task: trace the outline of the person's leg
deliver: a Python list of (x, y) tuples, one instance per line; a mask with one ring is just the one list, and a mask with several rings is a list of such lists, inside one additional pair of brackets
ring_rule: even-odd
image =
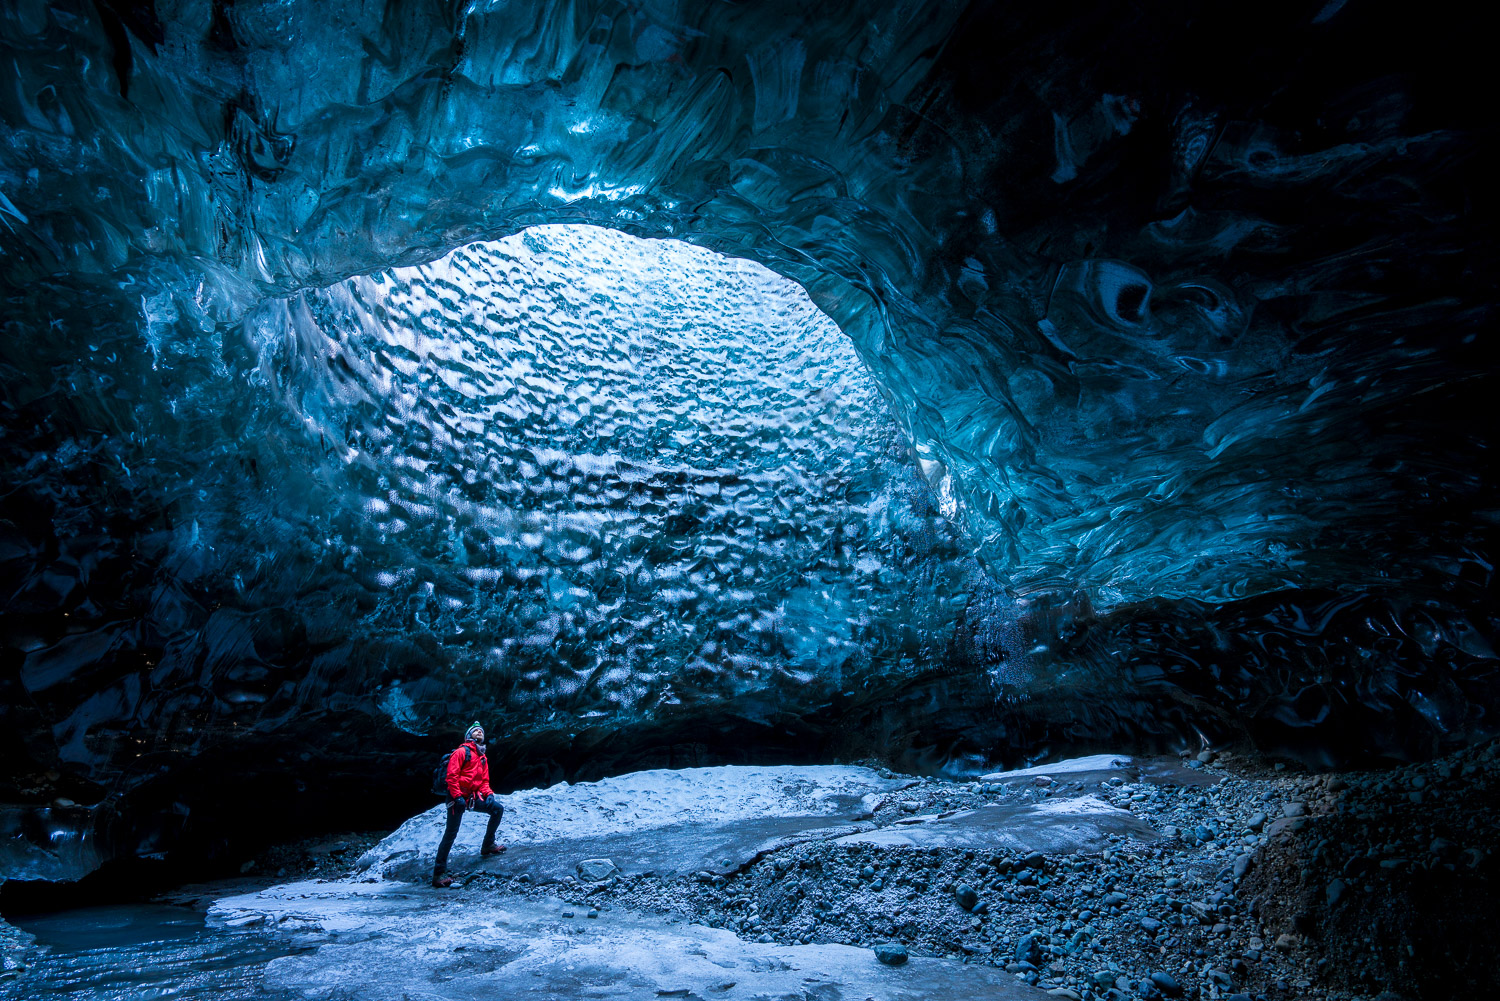
[(477, 808), (485, 811), (490, 815), (481, 849), (482, 853), (495, 848), (495, 841), (496, 833), (504, 812), (503, 807), (493, 793), (482, 803)]
[(450, 801), (447, 807), (445, 830), (439, 845), (435, 861), (433, 879), (436, 883), (445, 873), (449, 855), (461, 823), (463, 811)]

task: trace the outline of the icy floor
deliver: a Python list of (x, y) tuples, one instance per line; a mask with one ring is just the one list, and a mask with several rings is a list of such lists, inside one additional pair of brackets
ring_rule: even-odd
[(360, 997), (376, 1001), (418, 998), (464, 999), (481, 997), (571, 1001), (587, 998), (736, 998), (910, 1001), (917, 999), (1029, 998), (1045, 996), (992, 967), (916, 958), (898, 969), (881, 965), (867, 949), (838, 945), (786, 946), (748, 942), (723, 929), (665, 923), (657, 918), (615, 909), (592, 918), (564, 903), (438, 893), (398, 882), (358, 884), (291, 884), (218, 902), (210, 920), (244, 928), (267, 922), (295, 930), (299, 942), (320, 946), (315, 950), (273, 961), (266, 971), (266, 982), (314, 997), (331, 997), (357, 983)]
[[(492, 890), (507, 878), (575, 886), (574, 869), (585, 858), (608, 857), (626, 874), (728, 873), (793, 843), (818, 840), (886, 846), (971, 847), (1061, 853), (1102, 851), (1112, 838), (1155, 839), (1159, 834), (1132, 814), (1093, 797), (917, 814), (905, 809), (900, 791), (913, 783), (857, 767), (775, 768), (725, 767), (635, 773), (599, 782), (530, 790), (506, 797), (505, 857), (481, 861), (476, 855), (481, 828), (477, 818), (465, 824), (452, 862), (462, 885), (482, 873), (484, 890), (433, 891), (425, 885), (443, 822), (440, 806), (411, 820), (365, 855), (356, 874), (344, 882), (292, 884), (222, 900), (210, 912), (210, 921), (228, 929), (275, 929), (316, 950), (277, 960), (267, 969), (267, 983), (322, 997), (353, 981), (368, 984), (366, 996), (587, 998), (661, 997), (815, 999), (1020, 998), (1045, 996), (998, 967), (919, 957), (898, 968), (881, 965), (869, 949), (833, 944), (784, 945), (621, 908), (600, 909)], [(1102, 770), (1092, 760), (1071, 770), (1082, 774)]]
[[(984, 777), (985, 789), (1021, 782), (1031, 791), (974, 808), (944, 809), (932, 789), (973, 790), (982, 784), (925, 783), (857, 767), (721, 767), (633, 773), (597, 782), (527, 790), (506, 797), (502, 838), (511, 848), (497, 860), (477, 857), (482, 818), (466, 818), (450, 864), (459, 886), (440, 892), (427, 885), (444, 815), (440, 806), (411, 819), (365, 854), (345, 880), (292, 883), (220, 899), (211, 907), (203, 935), (185, 944), (169, 937), (164, 971), (208, 998), (266, 996), (397, 998), (697, 998), (839, 1001), (1045, 997), (1045, 993), (997, 965), (919, 955), (898, 968), (881, 965), (868, 947), (817, 941), (776, 940), (756, 930), (691, 923), (679, 914), (647, 911), (646, 897), (609, 894), (568, 902), (591, 886), (574, 875), (581, 860), (607, 856), (628, 880), (651, 874), (716, 885), (766, 856), (809, 841), (877, 850), (910, 848), (1084, 855), (1133, 842), (1152, 843), (1161, 835), (1132, 811), (1086, 793), (1047, 799), (1039, 790), (1050, 778), (1098, 780), (1143, 770), (1126, 759), (1086, 760)], [(42, 993), (62, 994), (95, 980), (108, 997), (113, 983), (96, 962), (75, 949)], [(121, 954), (117, 996), (131, 996), (130, 983), (152, 995), (161, 986), (158, 974), (129, 969)], [(241, 960), (250, 965), (237, 981), (231, 970)]]

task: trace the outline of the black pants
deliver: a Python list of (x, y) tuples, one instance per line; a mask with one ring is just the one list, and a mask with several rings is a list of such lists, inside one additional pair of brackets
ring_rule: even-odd
[[(434, 880), (446, 871), (448, 858), (460, 826), (463, 815), (466, 810), (456, 806), (454, 801), (450, 801), (447, 808), (445, 831), (438, 847), (434, 871)], [(471, 809), (488, 813), (489, 817), (483, 845), (488, 847), (494, 843), (496, 831), (503, 815), (503, 807), (492, 793), (483, 800), (475, 802)]]

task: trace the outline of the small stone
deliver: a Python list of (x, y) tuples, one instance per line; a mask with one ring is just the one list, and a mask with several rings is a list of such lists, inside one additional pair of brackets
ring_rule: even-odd
[(1018, 962), (1035, 964), (1042, 959), (1042, 946), (1040, 933), (1032, 932), (1022, 936), (1018, 941), (1014, 953), (1015, 957)]
[(1145, 917), (1140, 920), (1139, 925), (1145, 931), (1151, 934), (1155, 934), (1162, 926), (1161, 921), (1150, 917)]
[(875, 875), (875, 871), (872, 866), (866, 865), (859, 871), (860, 878), (867, 880), (873, 879)]
[(1094, 984), (1101, 989), (1109, 988), (1114, 986), (1118, 977), (1115, 972), (1108, 970), (1095, 971), (1091, 978)]
[(575, 916), (575, 912), (570, 909), (566, 909), (561, 912), (561, 916), (564, 918), (572, 918)]
[(1283, 805), (1283, 815), (1289, 818), (1306, 816), (1308, 811), (1307, 804), (1303, 802), (1288, 802)]
[(1180, 997), (1183, 993), (1183, 988), (1170, 974), (1163, 971), (1158, 971), (1151, 974), (1149, 980), (1161, 992), (1168, 997)]
[(899, 807), (904, 813), (916, 813), (920, 808), (920, 804), (914, 801), (907, 800), (900, 802)]
[(1196, 760), (1204, 764), (1211, 763), (1215, 757), (1215, 753), (1210, 750), (1206, 750), (1199, 752), (1196, 756)]
[(1042, 869), (1045, 865), (1045, 857), (1043, 853), (1036, 851), (1029, 853), (1020, 860), (1018, 864), (1024, 868), (1037, 869)]
[(619, 870), (611, 860), (602, 858), (581, 860), (576, 867), (576, 871), (581, 878), (596, 882), (604, 880), (616, 874)]
[(978, 895), (974, 888), (965, 883), (959, 883), (953, 891), (958, 904), (966, 911), (972, 911), (978, 902)]
[(1284, 951), (1289, 951), (1296, 947), (1297, 943), (1297, 939), (1294, 935), (1287, 933), (1283, 933), (1276, 939), (1274, 944), (1275, 948)]
[(592, 908), (586, 913), (586, 917), (590, 919), (597, 919), (599, 915), (598, 909)]
[(1266, 823), (1268, 818), (1264, 812), (1257, 812), (1248, 819), (1247, 824), (1248, 830), (1259, 833)]
[(907, 948), (903, 945), (898, 943), (883, 943), (875, 946), (873, 950), (878, 961), (885, 965), (898, 966), (907, 962), (909, 955)]
[(1233, 865), (1233, 878), (1237, 879), (1242, 879), (1249, 871), (1253, 863), (1253, 856), (1248, 854), (1244, 854), (1237, 857)]
[(1348, 885), (1344, 880), (1336, 878), (1328, 883), (1325, 893), (1328, 905), (1333, 906), (1345, 895), (1348, 890)]

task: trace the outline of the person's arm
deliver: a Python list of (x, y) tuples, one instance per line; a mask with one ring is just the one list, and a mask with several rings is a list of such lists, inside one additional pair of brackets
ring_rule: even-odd
[(466, 748), (460, 747), (451, 752), (446, 771), (446, 786), (450, 799), (461, 799), (463, 795), (460, 789), (459, 780)]

